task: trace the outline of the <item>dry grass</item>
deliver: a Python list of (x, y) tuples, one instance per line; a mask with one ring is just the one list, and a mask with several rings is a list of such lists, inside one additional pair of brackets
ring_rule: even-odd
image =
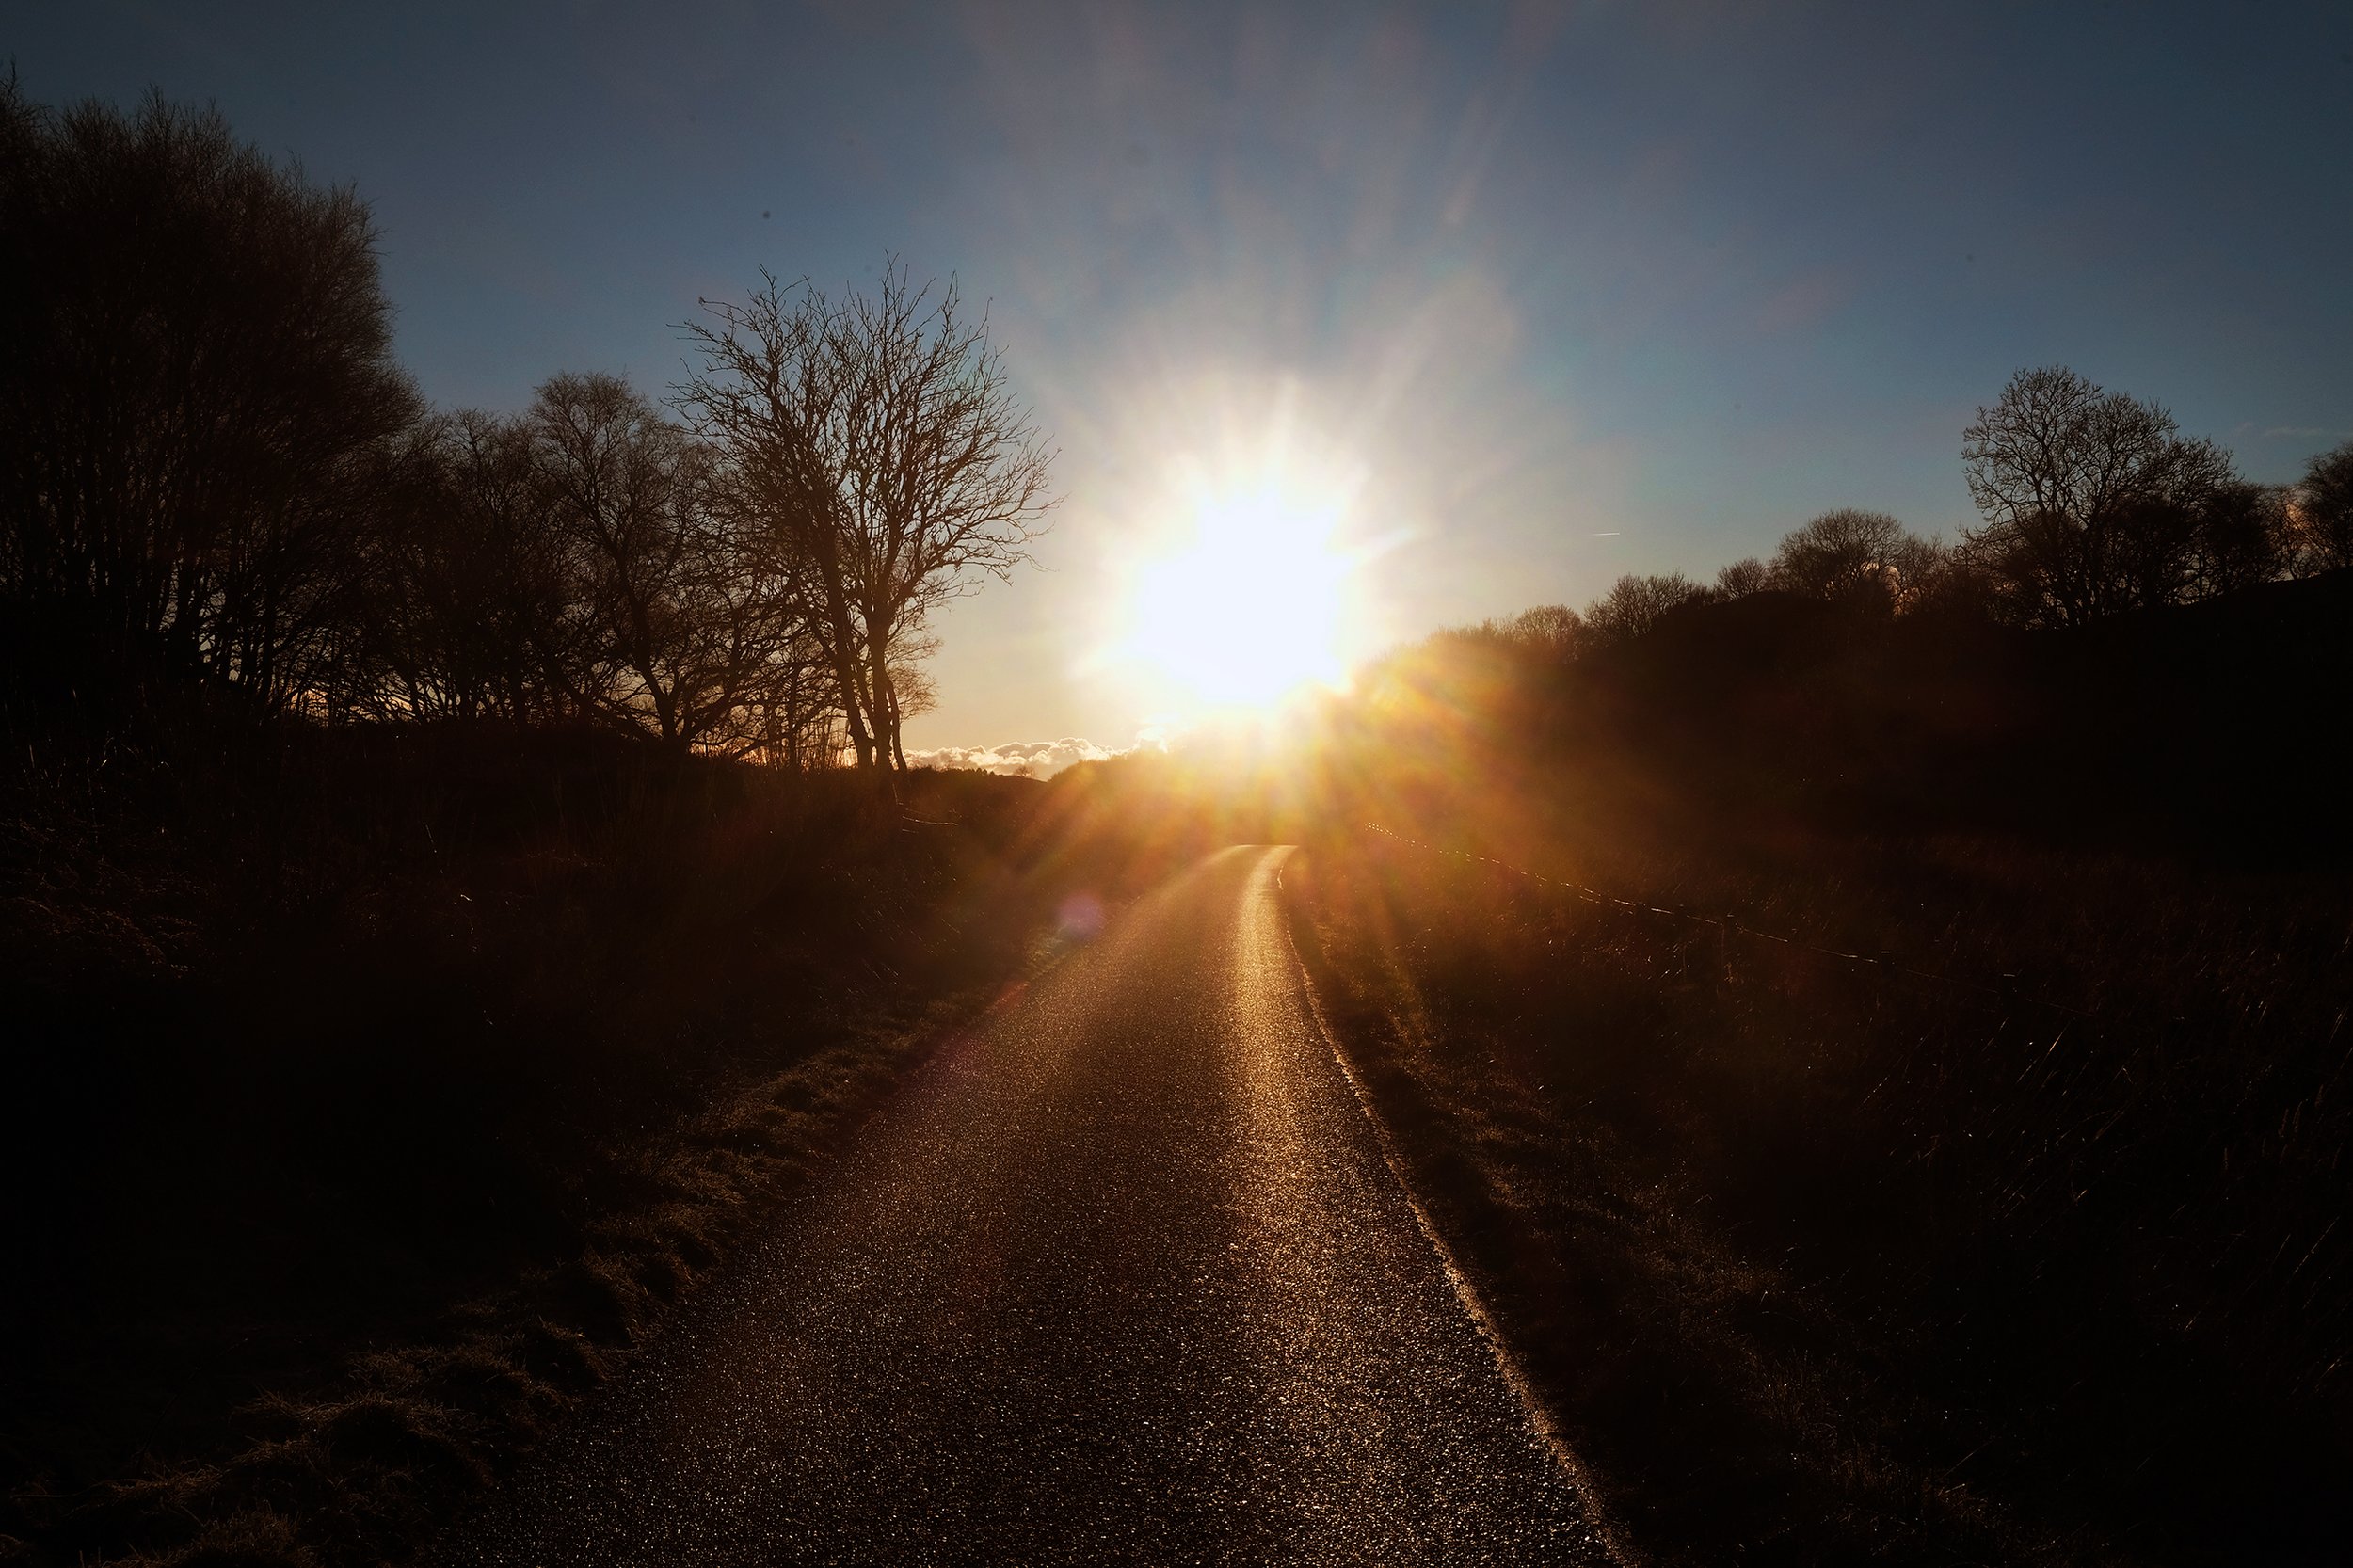
[(1318, 987), (1440, 1209), (1633, 1530), (1664, 1561), (2328, 1561), (2343, 1542), (2353, 1281), (2343, 1228), (2353, 903), (2334, 877), (2242, 877), (1986, 844), (1805, 846), (1802, 855), (1521, 840), (1539, 869), (1766, 930), (1991, 984), (1992, 994), (1816, 955), (1679, 918), (1598, 906), (1519, 876), (1373, 839), (1343, 836), (1321, 846), (1295, 885), (1295, 924)]
[(848, 779), (785, 779), (657, 757), (587, 737), (388, 733), (288, 737), (234, 749), (33, 760), (8, 794), (5, 851), (10, 1014), (8, 1248), (36, 1288), (9, 1295), (0, 1336), (0, 1537), (26, 1562), (338, 1563), (394, 1560), (568, 1412), (719, 1265), (747, 1224), (822, 1163), (913, 1058), (979, 1011), (1027, 961), (1055, 887), (1021, 870), (1036, 785), (974, 776), (920, 779), (909, 812), (959, 826), (915, 828)]

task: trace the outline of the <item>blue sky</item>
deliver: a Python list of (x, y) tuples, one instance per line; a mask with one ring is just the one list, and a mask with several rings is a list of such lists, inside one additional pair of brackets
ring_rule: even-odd
[(909, 727), (912, 744), (978, 745), (1066, 734), (1121, 745), (1153, 715), (1151, 696), (1094, 662), (1125, 563), (1168, 530), (1171, 461), (1246, 452), (1273, 427), (1359, 481), (1346, 528), (1377, 552), (1361, 570), (1358, 647), (1541, 601), (1583, 602), (1624, 570), (1712, 570), (1831, 505), (1873, 505), (1947, 536), (1971, 520), (1959, 460), (1960, 428), (2017, 367), (2056, 361), (2172, 408), (2186, 429), (2224, 440), (2253, 477), (2279, 481), (2353, 430), (2353, 14), (2349, 5), (1163, 5), (165, 6), (83, 0), (6, 11), (0, 40), (35, 101), (166, 94), (217, 104), (243, 135), (372, 200), (406, 360), (437, 402), (512, 408), (556, 370), (618, 368), (654, 391), (680, 374), (676, 324), (704, 296), (742, 296), (760, 266), (837, 285), (872, 279), (888, 251), (987, 300), (1017, 383), (1058, 439), (1064, 504), (1036, 569), (959, 603), (940, 621), (939, 711)]

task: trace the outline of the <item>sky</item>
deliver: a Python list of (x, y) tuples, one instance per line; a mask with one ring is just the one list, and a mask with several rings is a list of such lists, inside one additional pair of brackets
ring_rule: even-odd
[(655, 393), (684, 374), (679, 327), (704, 298), (743, 298), (764, 269), (834, 288), (870, 287), (889, 256), (984, 303), (1016, 387), (1055, 442), (1058, 506), (1034, 565), (952, 605), (936, 620), (938, 708), (907, 727), (912, 748), (1124, 747), (1184, 716), (1116, 652), (1125, 600), (1149, 562), (1181, 543), (1200, 478), (1280, 461), (1329, 495), (1351, 575), (1339, 651), (1353, 659), (1439, 626), (1594, 597), (1623, 571), (1712, 572), (1832, 506), (1871, 506), (1948, 537), (1973, 520), (1960, 461), (1961, 428), (2018, 368), (2056, 362), (2171, 408), (2186, 431), (2221, 440), (2251, 478), (2284, 482), (2353, 426), (2353, 5), (1534, 3), (1508, 5), (704, 3), (378, 7), (8, 2), (0, 42), (35, 103), (164, 94), (219, 106), (241, 135), (373, 203), (402, 358), (437, 404), (516, 409), (554, 372), (616, 369)]

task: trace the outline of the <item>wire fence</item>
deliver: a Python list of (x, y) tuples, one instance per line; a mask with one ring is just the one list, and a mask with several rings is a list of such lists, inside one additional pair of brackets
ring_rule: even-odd
[(1429, 854), (1487, 866), (1530, 882), (1558, 888), (1594, 905), (1654, 915), (1717, 930), (1727, 944), (1736, 936), (1751, 937), (1790, 950), (1980, 994), (2001, 1001), (2031, 1005), (2079, 1018), (2093, 1018), (2096, 1014), (2025, 993), (2015, 986), (1961, 977), (1902, 962), (1887, 950), (1876, 953), (1846, 951), (1745, 925), (1731, 916), (1715, 917), (1691, 909), (1618, 897), (1567, 878), (1549, 876), (1497, 859), (1411, 839), (1369, 821), (1362, 826), (1397, 843)]

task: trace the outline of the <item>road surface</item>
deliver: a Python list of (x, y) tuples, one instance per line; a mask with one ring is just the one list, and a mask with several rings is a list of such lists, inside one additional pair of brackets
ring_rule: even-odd
[(1241, 848), (1215, 855), (1144, 900), (917, 1073), (837, 1164), (613, 1387), (441, 1556), (451, 1565), (903, 1563), (1587, 1563), (1606, 1560), (1564, 1468), (1531, 1424), (1399, 1185), (1309, 1010), (1275, 898), (1283, 849)]

